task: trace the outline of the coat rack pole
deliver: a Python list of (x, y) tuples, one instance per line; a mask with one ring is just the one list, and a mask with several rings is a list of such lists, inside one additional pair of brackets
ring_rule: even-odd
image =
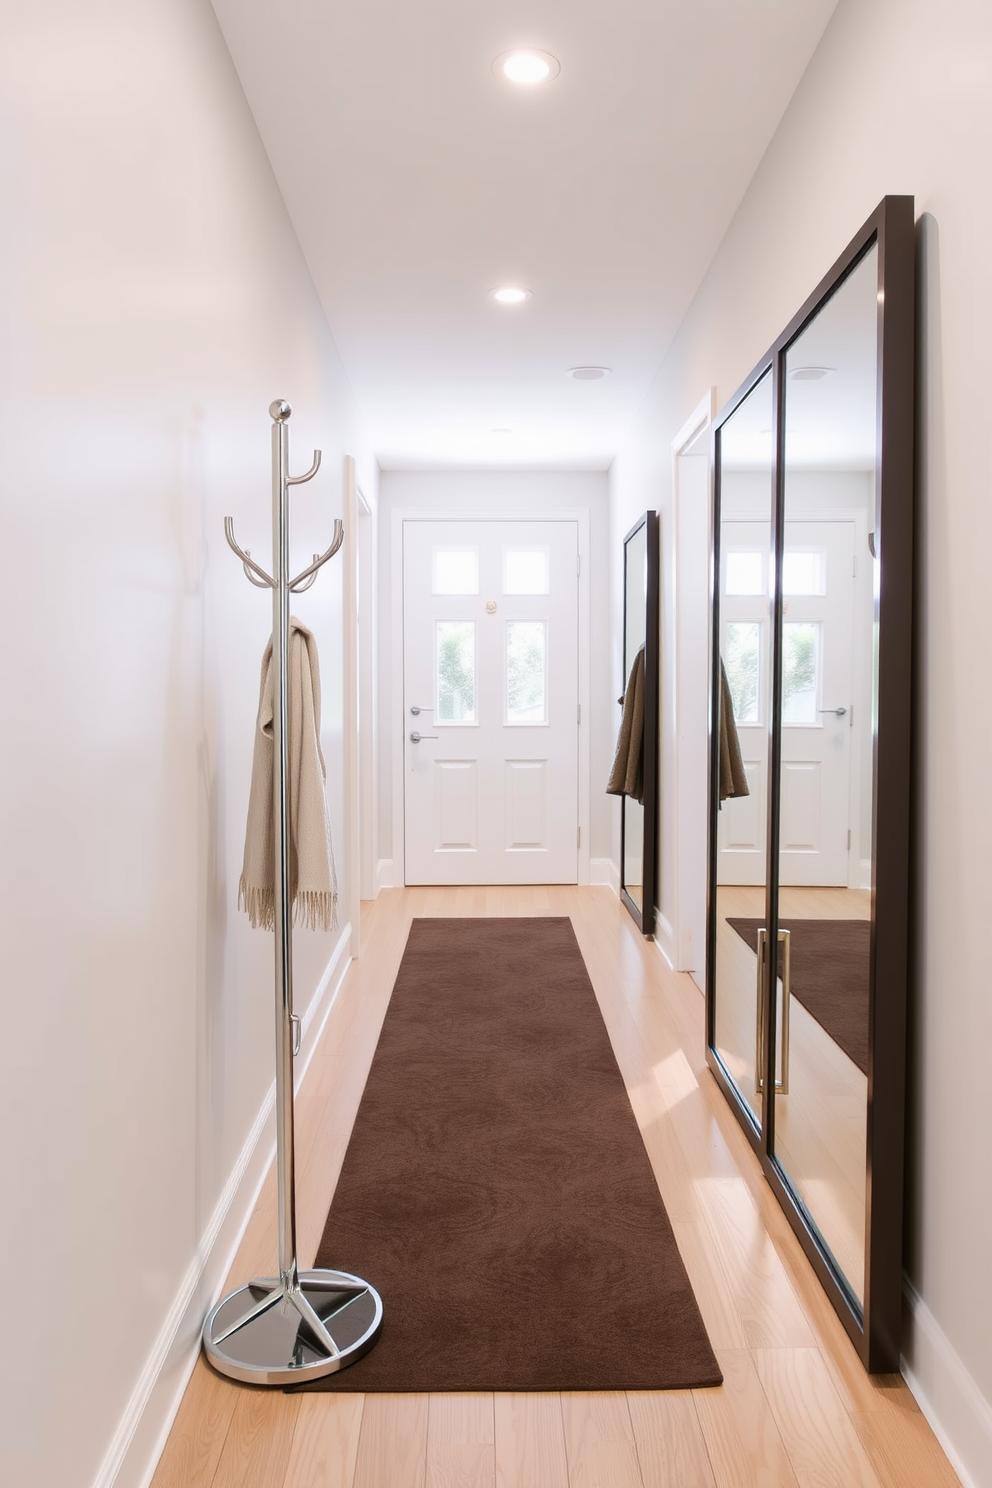
[(288, 402), (272, 402), (273, 577), (266, 573), (235, 540), (232, 519), (225, 518), (225, 536), (253, 585), (272, 588), (273, 624), (272, 634), (275, 1026), (276, 1070), (276, 1156), (278, 1203), (278, 1277), (257, 1278), (225, 1297), (209, 1312), (203, 1327), (203, 1346), (210, 1363), (223, 1374), (246, 1383), (282, 1386), (324, 1376), (355, 1362), (373, 1346), (381, 1329), (383, 1306), (374, 1286), (351, 1273), (323, 1268), (299, 1272), (296, 1253), (293, 1059), (299, 1050), (299, 1022), (293, 1011), (292, 966), (292, 901), (290, 879), (289, 647), (290, 643), (289, 595), (310, 587), (318, 571), (340, 548), (344, 530), (337, 520), (331, 545), (294, 579), (290, 579), (289, 487), (312, 479), (320, 465), (319, 450), (308, 473), (294, 477), (289, 474)]
[(273, 795), (276, 896), (274, 934), (276, 1005), (275, 1009), (277, 1157), (279, 1269), (283, 1287), (295, 1285), (297, 1270), (295, 1223), (295, 1145), (294, 1141), (292, 935), (289, 881), (288, 762), (289, 523), (288, 498), (288, 415), (274, 419), (272, 428), (273, 530), (272, 548), (275, 568), (273, 595)]

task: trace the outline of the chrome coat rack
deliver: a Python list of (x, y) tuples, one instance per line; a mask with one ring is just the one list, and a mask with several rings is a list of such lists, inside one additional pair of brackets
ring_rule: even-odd
[(296, 1249), (294, 1151), (293, 1058), (299, 1051), (299, 1020), (293, 1013), (291, 905), (289, 881), (288, 700), (289, 595), (309, 589), (322, 566), (340, 550), (344, 535), (342, 521), (335, 520), (332, 544), (295, 578), (290, 578), (288, 487), (308, 482), (318, 472), (321, 456), (316, 450), (311, 468), (304, 475), (289, 476), (288, 422), (292, 408), (281, 399), (270, 404), (272, 430), (273, 514), (273, 575), (268, 574), (235, 539), (232, 518), (225, 518), (225, 536), (254, 586), (273, 590), (273, 782), (275, 857), (276, 1100), (279, 1276), (255, 1279), (229, 1295), (210, 1311), (203, 1328), (203, 1345), (211, 1364), (225, 1375), (252, 1384), (286, 1385), (331, 1374), (354, 1362), (373, 1346), (382, 1325), (382, 1302), (372, 1285), (349, 1273), (332, 1270), (298, 1271)]

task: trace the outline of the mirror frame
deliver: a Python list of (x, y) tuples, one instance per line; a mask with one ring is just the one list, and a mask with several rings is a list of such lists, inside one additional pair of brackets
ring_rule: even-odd
[[(710, 605), (712, 621), (706, 977), (706, 1060), (757, 1154), (766, 1177), (868, 1371), (899, 1370), (902, 1301), (903, 1209), (909, 899), (915, 360), (915, 234), (913, 197), (886, 196), (714, 422), (712, 438), (713, 508)], [(766, 910), (769, 943), (775, 945), (778, 925), (780, 721), (782, 608), (781, 579), (785, 486), (785, 357), (789, 348), (855, 266), (878, 244), (874, 555), (879, 572), (874, 613), (877, 654), (876, 716), (872, 734), (872, 836), (864, 1290), (860, 1303), (825, 1246), (775, 1153), (775, 1081), (764, 1081), (760, 1128), (716, 1051), (715, 947), (719, 752), (720, 435), (722, 427), (763, 375), (772, 370), (774, 441), (771, 545), (777, 557), (772, 606), (772, 704), (769, 721)], [(761, 990), (765, 1030), (764, 1069), (776, 1069), (776, 1020), (771, 1015), (777, 958), (768, 956)]]
[[(643, 829), (642, 906), (638, 906), (627, 890), (625, 881), (627, 797), (621, 796), (620, 897), (645, 938), (654, 936), (657, 889), (657, 807), (659, 711), (659, 560), (659, 520), (656, 510), (647, 510), (625, 535), (623, 550), (623, 613), (622, 632), (624, 651), (626, 647), (628, 607), (634, 600), (628, 585), (628, 545), (644, 528), (646, 561), (645, 596), (645, 654), (643, 760)], [(625, 690), (628, 670), (625, 653), (623, 663)]]

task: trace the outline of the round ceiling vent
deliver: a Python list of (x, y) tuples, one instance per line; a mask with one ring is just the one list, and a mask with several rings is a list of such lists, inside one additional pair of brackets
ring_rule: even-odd
[(568, 369), (566, 375), (574, 380), (585, 381), (591, 381), (600, 380), (609, 375), (611, 369), (606, 367), (589, 365), (575, 367)]
[(833, 373), (836, 369), (825, 366), (810, 365), (797, 367), (790, 370), (789, 375), (790, 379), (798, 381), (812, 381), (821, 380)]

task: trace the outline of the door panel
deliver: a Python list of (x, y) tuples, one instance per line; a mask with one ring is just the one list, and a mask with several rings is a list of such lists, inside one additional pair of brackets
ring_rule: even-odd
[(578, 696), (578, 534), (576, 522), (516, 522), (404, 522), (404, 590), (405, 880), (408, 884), (577, 882)]

